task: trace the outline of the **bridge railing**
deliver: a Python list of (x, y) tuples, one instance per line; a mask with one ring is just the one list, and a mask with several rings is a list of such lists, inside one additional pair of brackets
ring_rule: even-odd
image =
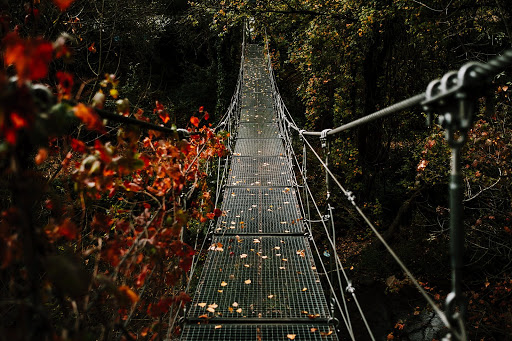
[[(442, 77), (429, 83), (425, 92), (411, 97), (395, 104), (335, 128), (321, 131), (308, 131), (298, 126), (281, 98), (272, 66), (268, 38), (266, 38), (267, 66), (271, 82), (275, 109), (278, 115), (282, 135), (287, 145), (287, 152), (298, 168), (304, 187), (303, 195), (306, 202), (304, 209), (306, 217), (310, 217), (310, 200), (318, 214), (328, 237), (329, 243), (334, 254), (338, 281), (348, 293), (354, 294), (354, 289), (350, 282), (336, 253), (334, 223), (331, 206), (328, 200), (330, 196), (330, 179), (334, 182), (413, 283), (444, 324), (449, 330), (445, 340), (467, 340), (464, 317), (465, 305), (461, 289), (461, 270), (463, 266), (464, 231), (462, 224), (462, 209), (463, 189), (460, 162), (460, 150), (466, 140), (467, 133), (473, 122), (476, 99), (482, 96), (484, 89), (490, 85), (493, 76), (512, 64), (512, 49), (486, 63), (469, 62), (456, 71), (449, 72)], [(427, 114), (427, 124), (430, 125), (435, 112), (439, 113), (438, 118), (439, 123), (445, 130), (445, 136), (452, 153), (450, 183), (450, 239), (452, 278), (452, 288), (446, 299), (444, 312), (432, 299), (357, 204), (353, 193), (344, 187), (329, 168), (329, 138), (339, 133), (413, 107), (421, 107)], [(322, 215), (308, 185), (306, 174), (306, 152), (308, 148), (326, 171), (327, 206), (328, 214)], [(291, 133), (297, 133), (302, 142), (303, 154), (302, 164), (292, 150)], [(337, 301), (338, 307), (351, 336), (353, 336), (346, 306), (342, 309), (331, 283), (332, 277), (329, 281), (333, 297)], [(323, 160), (307, 139), (312, 137), (319, 137), (325, 156)], [(359, 310), (372, 339), (373, 335), (359, 304), (357, 304)], [(326, 221), (331, 221), (331, 232), (327, 226)], [(341, 284), (340, 271), (346, 281)], [(342, 298), (344, 304), (346, 299)]]

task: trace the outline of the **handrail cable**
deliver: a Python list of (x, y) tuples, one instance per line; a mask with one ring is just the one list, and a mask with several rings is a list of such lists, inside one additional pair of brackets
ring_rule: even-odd
[[(419, 105), (423, 105), (431, 103), (435, 103), (444, 98), (452, 96), (462, 90), (465, 85), (460, 84), (450, 89), (428, 99), (428, 101), (425, 93), (421, 93), (365, 116), (330, 130), (326, 135), (333, 135), (338, 133), (378, 119)], [(477, 81), (487, 81), (494, 75), (512, 64), (512, 49), (503, 52), (505, 53), (492, 59), (485, 64), (478, 63), (472, 71), (472, 77)], [(302, 135), (309, 136), (320, 136), (322, 132), (316, 131), (303, 131)], [(292, 119), (285, 118), (293, 129), (297, 131), (301, 130)]]
[[(344, 286), (340, 276), (340, 269), (347, 284), (346, 290), (351, 293), (353, 297), (360, 314), (373, 341), (374, 339), (373, 334), (355, 294), (354, 289), (347, 275), (336, 251), (335, 246), (324, 220), (322, 218), (321, 222), (330, 243), (336, 261), (337, 273), (338, 281), (344, 304), (345, 311), (347, 315), (347, 320), (343, 319), (349, 331), (353, 332), (351, 322), (349, 318), (349, 312), (347, 307), (343, 288)], [(306, 180), (304, 183), (304, 187), (316, 210), (318, 215), (321, 217), (322, 215)], [(343, 311), (339, 303), (333, 287), (331, 287), (334, 297), (338, 304), (338, 308), (343, 317), (344, 316)], [(300, 169), (296, 155), (292, 148), (293, 158), (298, 166), (299, 172), (303, 175)], [(321, 257), (315, 242), (314, 237), (312, 239), (318, 254), (319, 260)], [(310, 225), (308, 225), (308, 231), (312, 238), (313, 233)], [(301, 205), (302, 210), (304, 211), (304, 209), (300, 195), (298, 195)], [(321, 261), (324, 272), (327, 273), (325, 266)], [(331, 283), (329, 277), (325, 276), (329, 283)], [(285, 142), (292, 144), (289, 139)]]
[[(333, 252), (333, 256), (336, 262), (336, 267), (340, 269), (347, 283), (347, 287), (346, 290), (351, 293), (368, 332), (372, 340), (375, 340), (370, 327), (355, 294), (355, 291), (345, 271), (337, 253), (335, 245), (329, 232), (324, 220), (321, 221)], [(273, 91), (274, 103), (275, 105), (277, 101), (276, 109), (281, 119), (284, 117), (283, 112), (284, 112), (283, 107), (286, 108), (278, 92), (274, 79), (273, 71), (270, 62), (270, 57), (268, 47), (268, 38), (266, 46), (268, 59), (267, 58), (267, 63)], [(345, 324), (352, 336), (353, 334), (351, 323), (348, 318), (349, 314), (344, 295), (343, 286), (340, 275), (338, 270), (337, 274), (340, 287), (340, 291), (342, 295), (347, 315), (347, 320), (345, 317), (334, 289), (331, 284), (331, 290), (340, 312), (344, 319)], [(291, 140), (287, 130), (281, 125), (282, 135), (286, 137), (285, 142), (293, 154), (295, 160), (298, 166), (298, 161), (291, 145)], [(303, 176), (305, 190), (308, 192), (311, 199), (319, 216), (322, 217), (322, 215), (307, 183), (307, 178)], [(327, 273), (323, 262), (321, 262), (324, 272)], [(309, 232), (312, 237), (312, 231), (310, 226), (308, 225)], [(325, 276), (329, 283), (331, 282), (328, 276)], [(315, 247), (319, 254), (317, 247), (315, 242)], [(287, 127), (291, 127), (289, 123)], [(320, 254), (318, 259), (321, 259)], [(279, 120), (280, 123), (283, 120)]]
[[(229, 124), (234, 113), (235, 112), (239, 112), (239, 104), (241, 96), (241, 91), (243, 86), (244, 68), (246, 37), (246, 23), (244, 20), (242, 31), (242, 39), (241, 50), (240, 67), (238, 76), (237, 85), (231, 99), (231, 103), (218, 124), (214, 128), (215, 131), (228, 123), (228, 128), (230, 132), (230, 139), (231, 137), (231, 127)], [(215, 222), (211, 220), (205, 236), (202, 243), (200, 250), (193, 255), (192, 263), (184, 292), (188, 293), (190, 289), (191, 283), (196, 270), (199, 259), (197, 255), (203, 252), (209, 235), (215, 227)], [(229, 157), (226, 157), (222, 174), (222, 178), (220, 180), (220, 157), (218, 163), (217, 180), (215, 204), (215, 209), (217, 207), (220, 196), (220, 190), (225, 179), (227, 166)], [(170, 336), (176, 322), (179, 312), (179, 308), (173, 318), (171, 313), (169, 317), (168, 327), (166, 335), (166, 339), (170, 339)], [(185, 172), (186, 174), (191, 166), (201, 153), (206, 145), (206, 143), (189, 166)], [(228, 149), (231, 151), (231, 146), (228, 145)]]
[[(452, 326), (445, 314), (440, 309), (421, 286), (407, 267), (389, 245), (364, 213), (355, 202), (355, 199), (351, 192), (345, 189), (331, 171), (324, 163), (320, 156), (319, 156), (306, 138), (304, 140), (310, 149), (333, 179), (334, 181), (354, 207), (359, 214), (364, 220), (394, 259), (417, 288), (445, 325), (448, 329), (453, 330)], [(455, 336), (460, 339), (459, 335)]]
[[(353, 332), (350, 316), (343, 288), (344, 286), (338, 271), (338, 283), (340, 290), (344, 307), (347, 318), (346, 325), (347, 323), (347, 329)], [(299, 165), (297, 157), (295, 153), (292, 148), (293, 161), (294, 160), (304, 181), (305, 181), (305, 176), (302, 172)], [(297, 195), (301, 209), (304, 215), (305, 211), (303, 200), (297, 187)], [(304, 182), (304, 193), (307, 197), (306, 199), (308, 202), (308, 211), (309, 209), (309, 197), (308, 192), (309, 188), (305, 182)], [(308, 225), (308, 231), (312, 238), (312, 230), (310, 225)], [(311, 200), (315, 202), (315, 207), (318, 207), (314, 198), (315, 197), (311, 197)], [(318, 252), (318, 259), (321, 260), (321, 256)], [(323, 219), (317, 221), (324, 223)], [(335, 250), (333, 250), (333, 254), (337, 255)], [(320, 211), (318, 211), (319, 216), (322, 216)], [(334, 288), (331, 288), (335, 296)], [(336, 261), (337, 269), (339, 264)], [(324, 272), (327, 273), (327, 271), (324, 267)], [(290, 140), (286, 142), (290, 145)], [(313, 243), (317, 242), (313, 239), (312, 239)], [(308, 219), (308, 222), (311, 223), (312, 221)], [(322, 261), (321, 264), (324, 266)], [(343, 314), (343, 311), (340, 312)]]

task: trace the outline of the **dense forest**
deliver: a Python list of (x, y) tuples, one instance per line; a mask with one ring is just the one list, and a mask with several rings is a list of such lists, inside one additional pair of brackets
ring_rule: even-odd
[[(383, 0), (365, 1), (343, 0), (232, 0), (177, 1), (149, 0), (1, 0), (0, 5), (1, 60), (0, 95), (0, 340), (163, 340), (178, 338), (183, 307), (190, 301), (189, 272), (193, 259), (205, 257), (196, 252), (208, 227), (222, 212), (214, 205), (217, 158), (227, 156), (228, 133), (214, 129), (230, 102), (238, 76), (243, 21), (249, 20), (254, 41), (268, 44), (279, 88), (293, 118), (305, 129), (319, 131), (341, 125), (424, 91), (430, 81), (472, 60), (486, 62), (512, 46), (512, 9), (506, 0)], [(448, 191), (450, 152), (441, 126), (435, 122), (427, 126), (425, 113), (418, 107), (340, 134), (330, 141), (329, 165), (334, 173), (354, 194), (361, 207), (439, 305), (443, 306), (450, 289), (449, 220)], [(477, 111), (462, 153), (464, 192), (465, 261), (463, 288), (467, 303), (466, 322), (470, 340), (509, 340), (512, 333), (512, 192), (510, 150), (512, 143), (509, 87), (512, 81), (510, 67), (495, 76), (477, 100)], [(383, 339), (409, 340), (435, 328), (430, 309), (341, 193), (333, 190), (329, 203), (334, 206), (338, 252), (359, 291), (363, 306), (373, 312), (368, 318)], [(319, 202), (326, 207), (324, 170), (311, 156), (308, 176)], [(170, 134), (101, 118), (104, 111), (169, 128)], [(314, 236), (322, 244), (321, 229)], [(324, 153), (318, 139), (314, 147)], [(186, 128), (188, 138), (176, 128)]]

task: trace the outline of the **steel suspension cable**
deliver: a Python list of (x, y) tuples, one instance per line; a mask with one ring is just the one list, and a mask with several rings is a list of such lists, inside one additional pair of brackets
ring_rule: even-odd
[[(339, 273), (340, 270), (337, 261), (336, 263), (338, 282), (346, 315), (347, 315), (347, 329), (353, 333), (353, 330), (351, 322), (350, 315), (346, 301), (344, 292), (343, 288), (344, 286)], [(309, 209), (309, 196), (307, 191), (309, 190), (308, 186), (306, 182), (307, 180), (305, 176), (302, 172), (299, 165), (297, 157), (293, 149), (292, 150), (293, 160), (294, 160), (301, 175), (303, 179), (305, 195), (308, 202), (308, 211)], [(301, 207), (301, 212), (305, 213), (304, 207), (300, 193), (298, 196)], [(310, 226), (308, 230), (312, 237), (312, 230)], [(285, 141), (291, 146), (291, 140)], [(318, 221), (325, 224), (323, 219)], [(318, 254), (319, 259), (321, 260), (321, 256), (322, 255)], [(334, 288), (331, 289), (335, 296)], [(328, 272), (327, 271), (324, 266), (324, 272)], [(321, 212), (317, 211), (320, 216), (321, 216)], [(333, 250), (333, 253), (336, 254), (336, 250)], [(315, 207), (317, 207), (316, 202), (315, 203)], [(313, 202), (314, 200), (313, 196), (312, 198)], [(332, 216), (331, 214), (331, 219), (333, 219)], [(313, 242), (316, 243), (314, 240), (313, 238)], [(344, 313), (341, 311), (342, 315)], [(306, 151), (304, 148), (304, 152)]]
[[(310, 149), (322, 165), (331, 176), (334, 181), (354, 207), (370, 228), (385, 247), (390, 254), (406, 274), (439, 317), (446, 327), (453, 331), (455, 330), (446, 316), (435, 303), (428, 294), (418, 282), (411, 272), (389, 245), (364, 213), (355, 202), (355, 199), (350, 191), (345, 189), (331, 171), (324, 163), (320, 156), (319, 156), (305, 137), (304, 140)], [(455, 336), (460, 339), (459, 335)]]
[[(328, 229), (324, 221), (322, 219), (322, 224), (326, 233), (327, 237), (334, 254), (334, 258), (336, 262), (340, 264), (340, 268), (343, 275), (347, 284), (346, 290), (352, 294), (354, 301), (357, 301), (357, 296), (356, 298), (355, 292), (341, 262), (338, 255), (337, 255), (335, 246), (328, 232)], [(363, 320), (369, 334), (372, 340), (375, 341), (375, 339), (364, 314), (359, 304), (357, 304), (360, 315)], [(309, 185), (306, 184), (305, 187), (306, 187), (313, 204), (319, 216), (322, 215), (318, 206), (314, 198)], [(339, 303), (339, 300), (335, 294), (334, 295), (338, 305), (338, 309), (342, 312), (342, 309)], [(325, 273), (327, 274), (327, 271), (324, 266), (322, 262), (321, 263)], [(309, 232), (313, 237), (313, 233), (310, 226), (309, 228)], [(329, 283), (331, 283), (328, 276), (325, 276)], [(350, 330), (349, 323), (347, 322), (347, 329)], [(334, 289), (331, 284), (331, 290), (335, 293)], [(343, 288), (342, 282), (340, 283), (341, 289)], [(343, 296), (343, 290), (339, 290), (342, 292)]]

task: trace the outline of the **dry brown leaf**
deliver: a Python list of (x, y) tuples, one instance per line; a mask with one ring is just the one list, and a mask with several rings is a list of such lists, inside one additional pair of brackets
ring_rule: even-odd
[(288, 339), (293, 340), (295, 339), (296, 335), (297, 334), (288, 334), (287, 337)]
[(327, 336), (331, 335), (333, 332), (332, 330), (327, 331), (329, 332), (324, 332), (320, 331), (320, 335), (324, 337)]
[(214, 325), (216, 326), (213, 328), (218, 329), (222, 328), (222, 325)]
[(204, 308), (204, 307), (208, 304), (203, 302), (201, 303), (196, 304), (200, 307)]
[(227, 286), (227, 282), (223, 281), (222, 280), (221, 285), (222, 287)]
[(246, 284), (251, 284), (252, 281), (249, 279), (248, 279), (243, 282)]

